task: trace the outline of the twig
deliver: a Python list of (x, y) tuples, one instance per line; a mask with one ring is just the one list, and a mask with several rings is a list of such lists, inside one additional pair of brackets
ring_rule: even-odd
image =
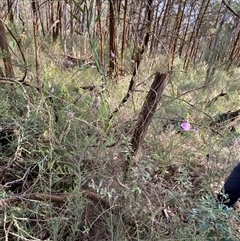
[(163, 208), (162, 211), (167, 220), (169, 220), (169, 218), (170, 218), (166, 209), (167, 208)]
[(19, 179), (9, 182), (5, 183), (2, 187), (10, 187), (11, 185), (24, 180), (29, 172), (30, 168), (31, 167), (28, 167), (23, 177)]
[(23, 81), (22, 79), (14, 78), (0, 77), (0, 83), (4, 83), (3, 84), (11, 82), (9, 83), (15, 83), (27, 86), (34, 88), (36, 88), (37, 90), (38, 87), (31, 84)]
[(237, 17), (240, 18), (240, 15), (235, 12), (226, 2), (225, 0), (222, 0), (222, 2), (227, 8), (227, 9)]
[(18, 41), (12, 32), (5, 23), (5, 26), (12, 37), (15, 41), (17, 45), (19, 50), (22, 57), (22, 59), (25, 65), (24, 75), (21, 80), (23, 83), (25, 79), (27, 74), (27, 69), (26, 65), (27, 67), (27, 62), (23, 51), (20, 45), (20, 41)]

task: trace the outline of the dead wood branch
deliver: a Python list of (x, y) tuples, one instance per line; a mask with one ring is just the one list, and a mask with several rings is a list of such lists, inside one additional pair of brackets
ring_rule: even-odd
[[(74, 194), (71, 193), (67, 194), (48, 194), (40, 193), (37, 193), (33, 194), (29, 194), (13, 195), (9, 197), (11, 198), (5, 199), (0, 199), (0, 207), (2, 202), (3, 203), (7, 204), (8, 207), (11, 207), (11, 204), (17, 201), (19, 201), (23, 199), (29, 199), (41, 201), (51, 201), (51, 202), (60, 204), (66, 202), (67, 200), (68, 199), (74, 197)], [(81, 192), (82, 196), (87, 198), (94, 202), (96, 204), (101, 204), (102, 207), (106, 209), (108, 209), (111, 207), (109, 203), (103, 198), (97, 194), (89, 190), (81, 190)]]
[[(126, 166), (126, 171), (128, 171), (131, 166), (131, 162), (132, 157), (137, 156), (138, 153), (141, 148), (149, 126), (151, 122), (156, 110), (159, 103), (164, 90), (167, 84), (169, 79), (169, 74), (165, 73), (156, 72), (154, 80), (147, 95), (146, 99), (144, 103), (137, 122), (133, 132), (133, 135), (131, 140), (132, 152), (131, 156), (128, 158)], [(135, 164), (133, 163), (132, 163), (133, 166)]]
[[(38, 193), (40, 194), (36, 194), (30, 195), (30, 198), (33, 199), (41, 201), (49, 201), (57, 203), (62, 203), (66, 202), (67, 199), (73, 197), (73, 194), (48, 194)], [(82, 190), (81, 192), (83, 197), (85, 197), (91, 200), (96, 204), (100, 203), (103, 208), (108, 209), (110, 208), (110, 204), (107, 201), (97, 194), (89, 190)]]
[[(23, 200), (47, 201), (58, 204), (63, 204), (69, 199), (74, 197), (74, 193), (62, 194), (52, 194), (37, 193), (33, 194), (27, 194), (13, 195), (11, 196), (7, 199), (0, 199), (0, 207), (5, 210), (9, 209), (10, 208), (17, 203)], [(82, 190), (80, 191), (82, 195), (82, 196), (92, 201), (95, 205), (99, 204), (106, 210), (110, 210), (114, 213), (118, 213), (117, 212), (119, 209), (114, 210), (113, 208), (108, 201), (107, 201), (102, 197), (96, 193), (92, 191), (88, 190)], [(123, 215), (123, 221), (130, 226), (136, 229), (137, 225), (136, 221), (133, 217), (129, 216)]]
[(238, 109), (238, 110), (230, 112), (222, 113), (218, 115), (216, 119), (211, 122), (209, 126), (212, 131), (215, 129), (213, 128), (222, 129), (220, 128), (224, 127), (229, 124), (230, 130), (232, 131), (236, 131), (234, 125), (237, 120), (239, 120), (240, 114), (240, 109)]
[(207, 108), (213, 105), (220, 97), (227, 96), (227, 93), (222, 90), (221, 92), (206, 104), (206, 108)]

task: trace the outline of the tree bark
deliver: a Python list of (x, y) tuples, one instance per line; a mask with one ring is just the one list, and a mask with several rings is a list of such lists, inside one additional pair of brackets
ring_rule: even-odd
[(14, 21), (14, 16), (12, 6), (14, 2), (15, 1), (7, 0), (8, 10), (8, 18), (11, 23), (15, 22)]
[(154, 80), (147, 95), (146, 99), (144, 103), (137, 122), (133, 132), (133, 135), (131, 141), (132, 152), (130, 156), (128, 157), (125, 170), (127, 175), (129, 169), (137, 163), (131, 162), (132, 158), (138, 156), (140, 153), (141, 148), (145, 137), (149, 126), (156, 111), (157, 107), (159, 103), (164, 90), (167, 84), (169, 79), (169, 74), (165, 73), (156, 72)]
[(173, 41), (171, 48), (170, 65), (169, 69), (172, 71), (174, 59), (175, 57), (177, 46), (179, 42), (180, 30), (184, 17), (184, 13), (186, 5), (186, 1), (182, 2), (180, 2), (178, 6), (178, 11), (176, 16), (174, 29), (173, 32)]
[(100, 49), (101, 53), (100, 55), (102, 66), (105, 66), (105, 61), (104, 54), (105, 50), (104, 41), (104, 36), (102, 28), (101, 16), (102, 8), (102, 2), (101, 0), (97, 0), (98, 16), (99, 20), (98, 21), (99, 30), (100, 40)]
[(42, 86), (40, 79), (40, 66), (39, 49), (38, 32), (39, 22), (38, 9), (37, 11), (38, 6), (36, 0), (32, 0), (32, 4), (33, 18), (33, 30), (34, 38), (35, 56), (35, 61), (36, 79), (39, 92), (41, 92)]
[(109, 58), (109, 71), (110, 77), (113, 73), (115, 78), (118, 74), (117, 67), (117, 52), (116, 33), (116, 23), (115, 19), (116, 7), (116, 3), (118, 3), (114, 0), (110, 0), (109, 3)]
[(12, 64), (10, 52), (8, 46), (4, 24), (3, 25), (2, 9), (0, 9), (0, 44), (1, 52), (4, 64), (5, 69), (5, 73), (6, 77), (10, 77), (10, 78), (14, 77), (13, 65)]
[(122, 41), (121, 52), (121, 70), (120, 70), (122, 75), (124, 75), (125, 68), (124, 55), (125, 48), (126, 38), (126, 30), (127, 18), (127, 14), (128, 2), (129, 1), (125, 0), (124, 9), (123, 25)]

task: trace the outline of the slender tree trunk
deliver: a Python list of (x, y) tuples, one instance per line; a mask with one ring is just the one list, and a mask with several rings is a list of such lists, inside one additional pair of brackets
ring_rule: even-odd
[[(192, 13), (194, 6), (192, 5), (194, 5), (193, 3), (190, 7), (190, 11), (186, 11), (190, 13), (187, 15), (189, 15), (187, 23), (183, 34), (181, 43), (179, 49), (179, 57), (182, 57), (183, 53), (184, 47), (186, 44), (187, 43), (188, 43), (186, 39), (187, 37), (188, 32), (191, 21)], [(189, 48), (189, 45), (187, 45), (186, 48)]]
[(117, 54), (116, 31), (116, 25), (115, 21), (116, 21), (115, 17), (116, 9), (116, 3), (118, 3), (114, 0), (109, 0), (109, 58), (109, 74), (112, 75), (114, 74), (114, 77), (117, 77), (118, 73), (117, 66)]
[(40, 80), (40, 65), (39, 48), (38, 33), (39, 21), (38, 10), (38, 6), (36, 0), (32, 0), (32, 4), (33, 16), (33, 28), (34, 38), (35, 56), (35, 64), (36, 76), (37, 86), (40, 93), (42, 90), (42, 84)]
[(98, 19), (99, 17), (98, 24), (99, 28), (100, 42), (100, 57), (102, 65), (103, 66), (105, 66), (104, 49), (105, 51), (104, 46), (104, 36), (102, 28), (102, 22), (101, 18), (102, 10), (102, 4), (101, 0), (97, 0), (98, 14)]
[(124, 9), (123, 25), (122, 41), (121, 52), (121, 74), (124, 74), (125, 67), (124, 56), (125, 47), (126, 39), (126, 30), (127, 18), (128, 2), (129, 1), (125, 0)]
[(62, 1), (59, 0), (58, 2), (57, 9), (57, 14), (58, 22), (56, 24), (56, 38), (57, 38), (59, 37), (61, 32), (62, 32)]
[(39, 20), (41, 27), (41, 29), (43, 37), (45, 37), (44, 20), (45, 18), (44, 17), (44, 12), (46, 11), (42, 12), (44, 11), (40, 11), (39, 7), (37, 10), (38, 12)]
[[(162, 7), (161, 6), (161, 11), (158, 9), (157, 8), (156, 13), (158, 16), (156, 20), (155, 19), (156, 24), (156, 28), (153, 34), (155, 34), (156, 38), (153, 43), (152, 50), (150, 48), (150, 53), (152, 53), (155, 51), (153, 50), (158, 50), (159, 46), (159, 43), (161, 43), (161, 49), (163, 49), (162, 43), (163, 41), (163, 39), (161, 35), (162, 34), (165, 18), (165, 13), (167, 8), (166, 5), (170, 2), (167, 0), (165, 0)], [(160, 11), (160, 15), (159, 12), (159, 10)]]
[(51, 20), (50, 14), (51, 4), (49, 0), (47, 3), (47, 7), (45, 11), (46, 26), (47, 33), (49, 31), (50, 27), (51, 23), (50, 25), (50, 18)]
[(238, 47), (238, 44), (240, 40), (240, 30), (239, 30), (237, 35), (233, 44), (233, 46), (231, 50), (227, 66), (227, 70), (228, 72), (230, 68), (234, 62), (235, 56), (236, 56), (236, 52)]
[(162, 23), (162, 29), (161, 33), (163, 34), (164, 38), (163, 44), (167, 50), (167, 46), (168, 47), (170, 48), (172, 40), (172, 35), (170, 29), (172, 29), (172, 22), (170, 16), (172, 15), (172, 11), (175, 5), (173, 0), (166, 0), (167, 2), (166, 7), (164, 13), (164, 21)]
[(2, 9), (0, 7), (0, 44), (1, 52), (4, 64), (5, 69), (5, 73), (6, 77), (14, 77), (13, 65), (12, 64), (11, 57), (10, 53), (6, 36), (5, 28), (4, 26), (2, 13)]
[[(74, 17), (73, 19), (72, 15), (70, 15), (70, 36), (73, 37), (74, 29)], [(73, 8), (74, 10), (73, 3), (71, 0), (69, 4), (70, 4), (70, 12), (73, 13), (74, 13)]]
[[(51, 5), (49, 6), (51, 6), (51, 10), (49, 11), (51, 11), (50, 26), (50, 27), (54, 25), (52, 24), (54, 24), (56, 20), (55, 18), (55, 14), (54, 1), (51, 1)], [(52, 29), (52, 37), (54, 43), (56, 40), (56, 27), (55, 25)]]
[(15, 22), (14, 21), (14, 16), (12, 8), (12, 6), (14, 2), (13, 0), (7, 0), (8, 10), (8, 18), (11, 23)]
[[(142, 0), (140, 4), (139, 5), (138, 17), (137, 24), (135, 24), (134, 32), (135, 31), (134, 38), (134, 42), (133, 55), (136, 52), (139, 44), (139, 40), (138, 42), (139, 37), (138, 32), (140, 28), (140, 25), (142, 17), (143, 5), (144, 1)], [(133, 59), (133, 56), (132, 57)]]
[(157, 45), (157, 44), (155, 45), (155, 42), (158, 42), (157, 38), (154, 37), (158, 35), (156, 31), (159, 24), (158, 16), (161, 17), (163, 11), (162, 11), (159, 16), (159, 10), (158, 12), (159, 6), (161, 2), (159, 2), (156, 8), (154, 19), (154, 21), (152, 33), (152, 38), (150, 43), (149, 54), (149, 55), (153, 57), (154, 46), (158, 46)]

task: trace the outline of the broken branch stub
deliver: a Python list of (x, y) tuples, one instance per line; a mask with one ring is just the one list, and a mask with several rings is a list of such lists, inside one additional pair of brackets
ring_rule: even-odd
[(131, 141), (132, 151), (132, 157), (137, 155), (141, 147), (147, 132), (149, 126), (159, 103), (164, 90), (167, 84), (169, 79), (169, 74), (165, 73), (156, 72), (154, 80), (146, 97), (146, 99), (142, 107), (138, 120), (134, 129), (133, 134)]

